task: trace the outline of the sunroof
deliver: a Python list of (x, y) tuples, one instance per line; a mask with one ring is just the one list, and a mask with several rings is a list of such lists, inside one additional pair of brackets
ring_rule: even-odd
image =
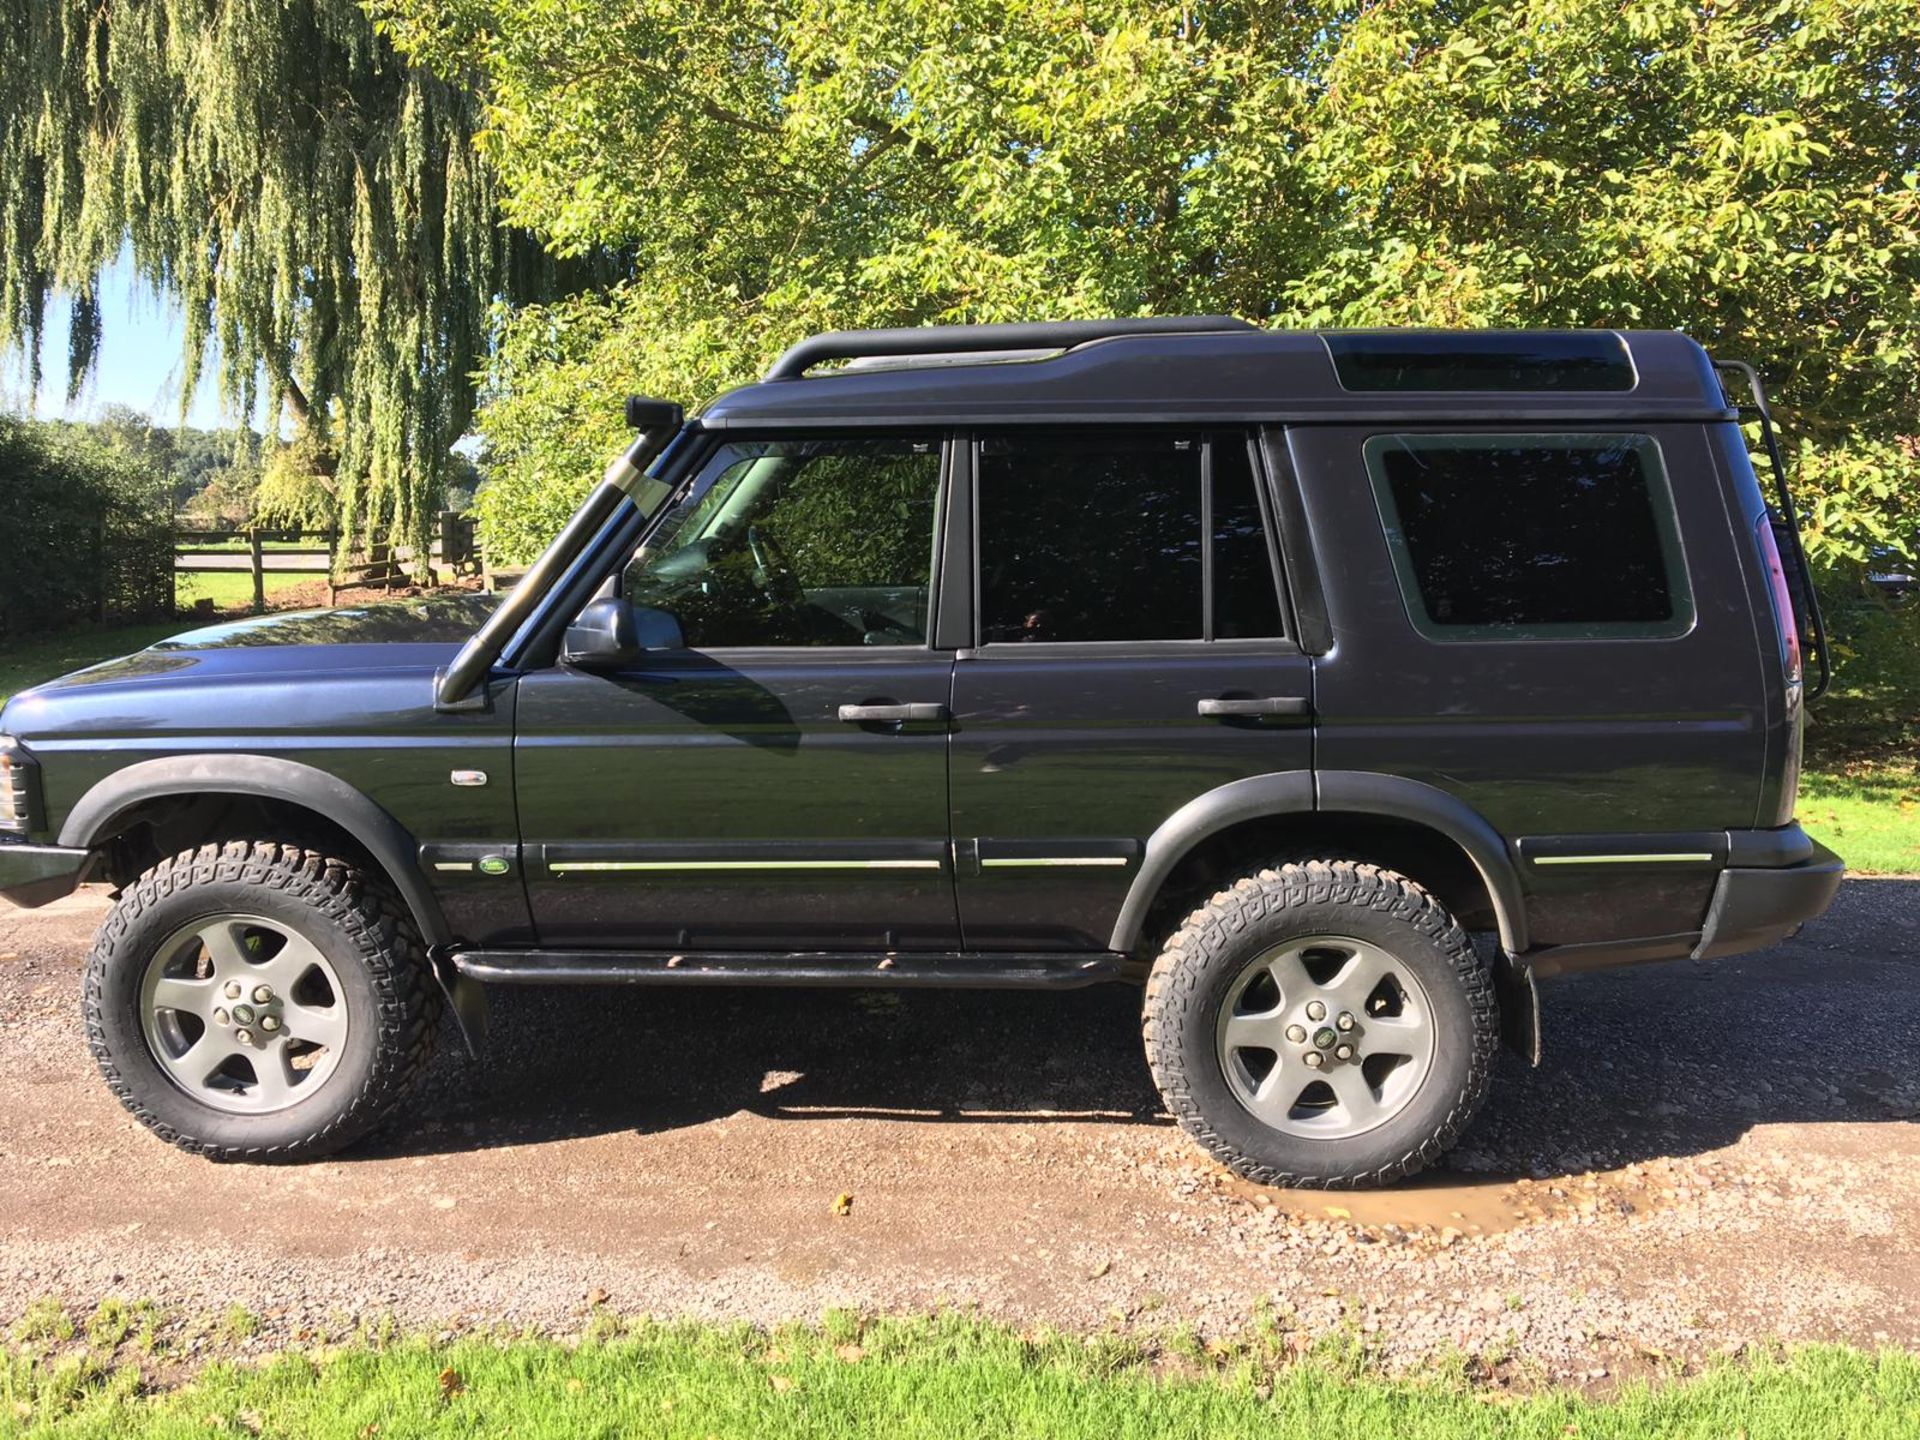
[(1440, 332), (1338, 332), (1324, 336), (1341, 386), (1348, 391), (1507, 392), (1619, 391), (1634, 388), (1635, 374), (1623, 340), (1615, 333)]

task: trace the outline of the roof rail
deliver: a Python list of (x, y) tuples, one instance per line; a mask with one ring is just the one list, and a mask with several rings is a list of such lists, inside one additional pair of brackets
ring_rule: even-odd
[(1062, 349), (1096, 340), (1122, 336), (1252, 330), (1256, 327), (1233, 316), (1202, 316), (912, 327), (823, 333), (798, 342), (782, 354), (763, 378), (767, 381), (798, 378), (814, 366), (829, 360), (1007, 350)]

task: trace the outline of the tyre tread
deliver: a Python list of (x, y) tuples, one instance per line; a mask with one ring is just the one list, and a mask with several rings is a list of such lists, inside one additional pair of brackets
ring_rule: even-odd
[[(1151, 969), (1145, 993), (1142, 1027), (1148, 1062), (1166, 1105), (1182, 1129), (1228, 1169), (1256, 1183), (1294, 1188), (1351, 1189), (1392, 1184), (1438, 1160), (1455, 1143), (1486, 1098), (1496, 1058), (1499, 1033), (1498, 1001), (1492, 973), (1459, 923), (1429, 892), (1405, 875), (1362, 860), (1310, 859), (1275, 863), (1240, 878), (1191, 913), (1169, 939)], [(1387, 1162), (1365, 1168), (1316, 1172), (1285, 1170), (1257, 1159), (1218, 1132), (1195, 1103), (1177, 1037), (1189, 1024), (1213, 1025), (1213, 1016), (1196, 1016), (1197, 991), (1213, 956), (1267, 915), (1310, 904), (1365, 907), (1392, 916), (1430, 938), (1445, 953), (1467, 1001), (1474, 1027), (1464, 1077), (1441, 1123), (1417, 1144)]]
[[(395, 891), (351, 861), (296, 844), (255, 839), (206, 843), (157, 862), (126, 888), (98, 931), (83, 974), (83, 1011), (89, 1048), (110, 1089), (132, 1115), (161, 1138), (187, 1152), (218, 1161), (294, 1161), (333, 1153), (372, 1131), (391, 1113), (431, 1058), (442, 1001), (420, 937)], [(234, 1146), (193, 1135), (159, 1118), (125, 1074), (108, 1043), (102, 1020), (105, 976), (130, 925), (147, 908), (191, 887), (228, 881), (275, 890), (327, 914), (354, 938), (359, 958), (373, 972), (379, 1057), (358, 1092), (324, 1126), (288, 1143)]]

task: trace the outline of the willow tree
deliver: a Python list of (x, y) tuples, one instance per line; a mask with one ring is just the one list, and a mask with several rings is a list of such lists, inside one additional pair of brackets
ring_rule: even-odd
[(549, 270), (535, 244), (498, 224), (493, 182), (475, 150), (476, 102), (458, 76), (437, 75), (400, 60), (353, 0), (35, 0), (0, 6), (0, 343), (26, 349), (36, 388), (43, 319), (59, 295), (72, 305), (69, 390), (88, 374), (100, 339), (99, 275), (125, 252), (146, 284), (180, 299), (186, 315), (183, 402), (210, 363), (223, 398), (238, 413), (289, 416), (329, 476), (339, 520), (358, 537), (422, 543), (454, 440), (466, 430), (495, 300), (539, 291)]
[(529, 541), (565, 512), (556, 495), (618, 439), (606, 394), (637, 383), (693, 400), (747, 376), (803, 330), (872, 323), (1226, 311), (1272, 325), (1676, 325), (1725, 353), (1763, 362), (1811, 455), (1817, 553), (1840, 564), (1920, 528), (1913, 436), (1920, 435), (1920, 13), (1912, 0), (1233, 0), (1212, 5), (1136, 0), (769, 0), (370, 0), (404, 54), (482, 81), (488, 101), (481, 145), (501, 178), (503, 213), (564, 249), (614, 244), (635, 256), (635, 280), (603, 295), (520, 311), (506, 328), (481, 426), (495, 447), (495, 525)]

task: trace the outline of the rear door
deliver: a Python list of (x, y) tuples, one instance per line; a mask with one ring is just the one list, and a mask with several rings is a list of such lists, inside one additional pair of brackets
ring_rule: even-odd
[(951, 784), (957, 891), (965, 943), (983, 951), (1104, 949), (1149, 835), (1175, 811), (1208, 789), (1251, 775), (1311, 769), (1313, 669), (1290, 637), (1281, 599), (1270, 499), (1251, 435), (1239, 430), (1140, 428), (1091, 431), (1029, 428), (976, 435), (966, 455), (975, 554), (974, 643), (955, 668)]
[(621, 579), (630, 600), (673, 615), (686, 641), (615, 674), (556, 667), (522, 679), (518, 704), (516, 787), (533, 919), (543, 946), (662, 950), (872, 951), (958, 948), (947, 830), (947, 719), (953, 654), (930, 645), (935, 537), (945, 447), (937, 434), (743, 438), (716, 446), (685, 497), (663, 518)]

